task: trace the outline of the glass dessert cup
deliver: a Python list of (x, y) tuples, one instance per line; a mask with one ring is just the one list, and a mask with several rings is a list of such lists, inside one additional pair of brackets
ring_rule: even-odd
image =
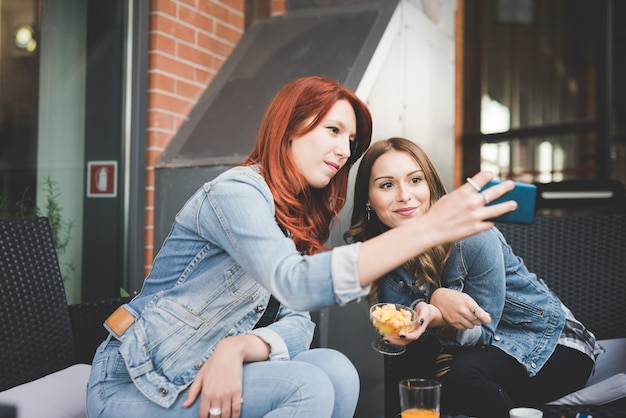
[(387, 355), (400, 355), (406, 351), (405, 346), (392, 344), (384, 340), (384, 336), (398, 337), (400, 334), (410, 332), (414, 330), (417, 322), (417, 313), (412, 309), (404, 305), (391, 303), (379, 303), (372, 306), (369, 311), (369, 315), (371, 323), (381, 336), (379, 339), (372, 341), (371, 346), (378, 352)]

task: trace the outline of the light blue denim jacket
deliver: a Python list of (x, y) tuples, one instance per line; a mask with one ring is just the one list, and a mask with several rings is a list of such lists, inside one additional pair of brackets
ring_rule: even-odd
[[(455, 243), (442, 275), (441, 286), (467, 293), (486, 311), (495, 319), (490, 323), (463, 331), (457, 331), (455, 341), (441, 341), (442, 345), (470, 346), (491, 344), (498, 347), (519, 361), (526, 369), (530, 377), (534, 376), (542, 367), (555, 349), (565, 322), (565, 316), (559, 299), (536, 274), (529, 272), (522, 259), (515, 255), (499, 230), (494, 228)], [(378, 297), (381, 302), (392, 302), (413, 306), (426, 299), (431, 290), (425, 292), (414, 286), (412, 277), (402, 268), (397, 268), (379, 281)]]
[[(368, 294), (369, 288), (360, 288), (356, 266), (359, 244), (351, 244), (311, 256), (301, 255), (275, 221), (273, 197), (257, 166), (232, 168), (201, 187), (186, 203), (177, 215), (171, 230), (156, 258), (141, 291), (126, 307), (137, 319), (121, 337), (120, 352), (124, 358), (131, 378), (142, 393), (157, 404), (168, 407), (192, 381), (200, 368), (213, 353), (218, 342), (228, 336), (252, 332), (271, 346), (270, 360), (286, 360), (309, 348), (313, 336), (314, 324), (306, 311), (319, 309), (334, 304), (345, 304)], [(271, 293), (282, 303), (277, 321), (267, 327), (253, 329), (267, 307)]]

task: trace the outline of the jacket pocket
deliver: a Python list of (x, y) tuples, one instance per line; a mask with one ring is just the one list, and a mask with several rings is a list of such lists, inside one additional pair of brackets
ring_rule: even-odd
[(512, 325), (528, 325), (542, 320), (545, 316), (545, 310), (541, 307), (523, 300), (514, 298), (507, 295), (505, 298), (505, 303), (502, 321), (506, 322)]

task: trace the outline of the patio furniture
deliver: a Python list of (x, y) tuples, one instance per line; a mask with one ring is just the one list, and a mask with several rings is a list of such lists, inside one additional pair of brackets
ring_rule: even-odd
[(125, 302), (125, 298), (116, 298), (68, 305), (48, 218), (0, 220), (0, 405), (17, 405), (17, 418), (40, 417), (84, 417), (86, 383), (95, 349), (107, 335), (102, 323), (118, 306)]

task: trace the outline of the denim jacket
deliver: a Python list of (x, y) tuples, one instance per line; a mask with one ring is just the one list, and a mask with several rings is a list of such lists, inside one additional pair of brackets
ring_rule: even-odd
[[(467, 293), (486, 311), (494, 318), (491, 323), (463, 331), (457, 331), (455, 341), (441, 341), (441, 345), (456, 346), (494, 345), (518, 360), (526, 369), (530, 377), (534, 376), (542, 367), (555, 349), (565, 322), (565, 316), (559, 299), (547, 286), (542, 279), (529, 272), (522, 259), (515, 255), (498, 229), (494, 228), (455, 243), (450, 256), (445, 265), (441, 280), (441, 286)], [(379, 281), (378, 297), (381, 302), (391, 302), (414, 306), (419, 302), (427, 299), (432, 289), (425, 292), (416, 287), (410, 274), (402, 268), (397, 268)]]
[[(292, 241), (275, 222), (273, 197), (257, 166), (232, 168), (204, 185), (189, 199), (176, 216), (172, 229), (155, 259), (151, 272), (144, 282), (141, 292), (125, 306), (136, 320), (121, 337), (120, 353), (135, 384), (144, 395), (161, 406), (168, 407), (192, 381), (200, 368), (213, 353), (219, 341), (228, 336), (250, 333), (257, 335), (270, 345), (270, 360), (286, 360), (309, 348), (313, 336), (314, 324), (306, 311), (319, 309), (334, 304), (343, 304), (367, 295), (369, 288), (360, 288), (356, 266), (359, 244), (348, 245), (310, 256), (300, 254)], [(271, 294), (282, 303), (276, 321), (267, 327), (253, 329), (267, 306)]]

